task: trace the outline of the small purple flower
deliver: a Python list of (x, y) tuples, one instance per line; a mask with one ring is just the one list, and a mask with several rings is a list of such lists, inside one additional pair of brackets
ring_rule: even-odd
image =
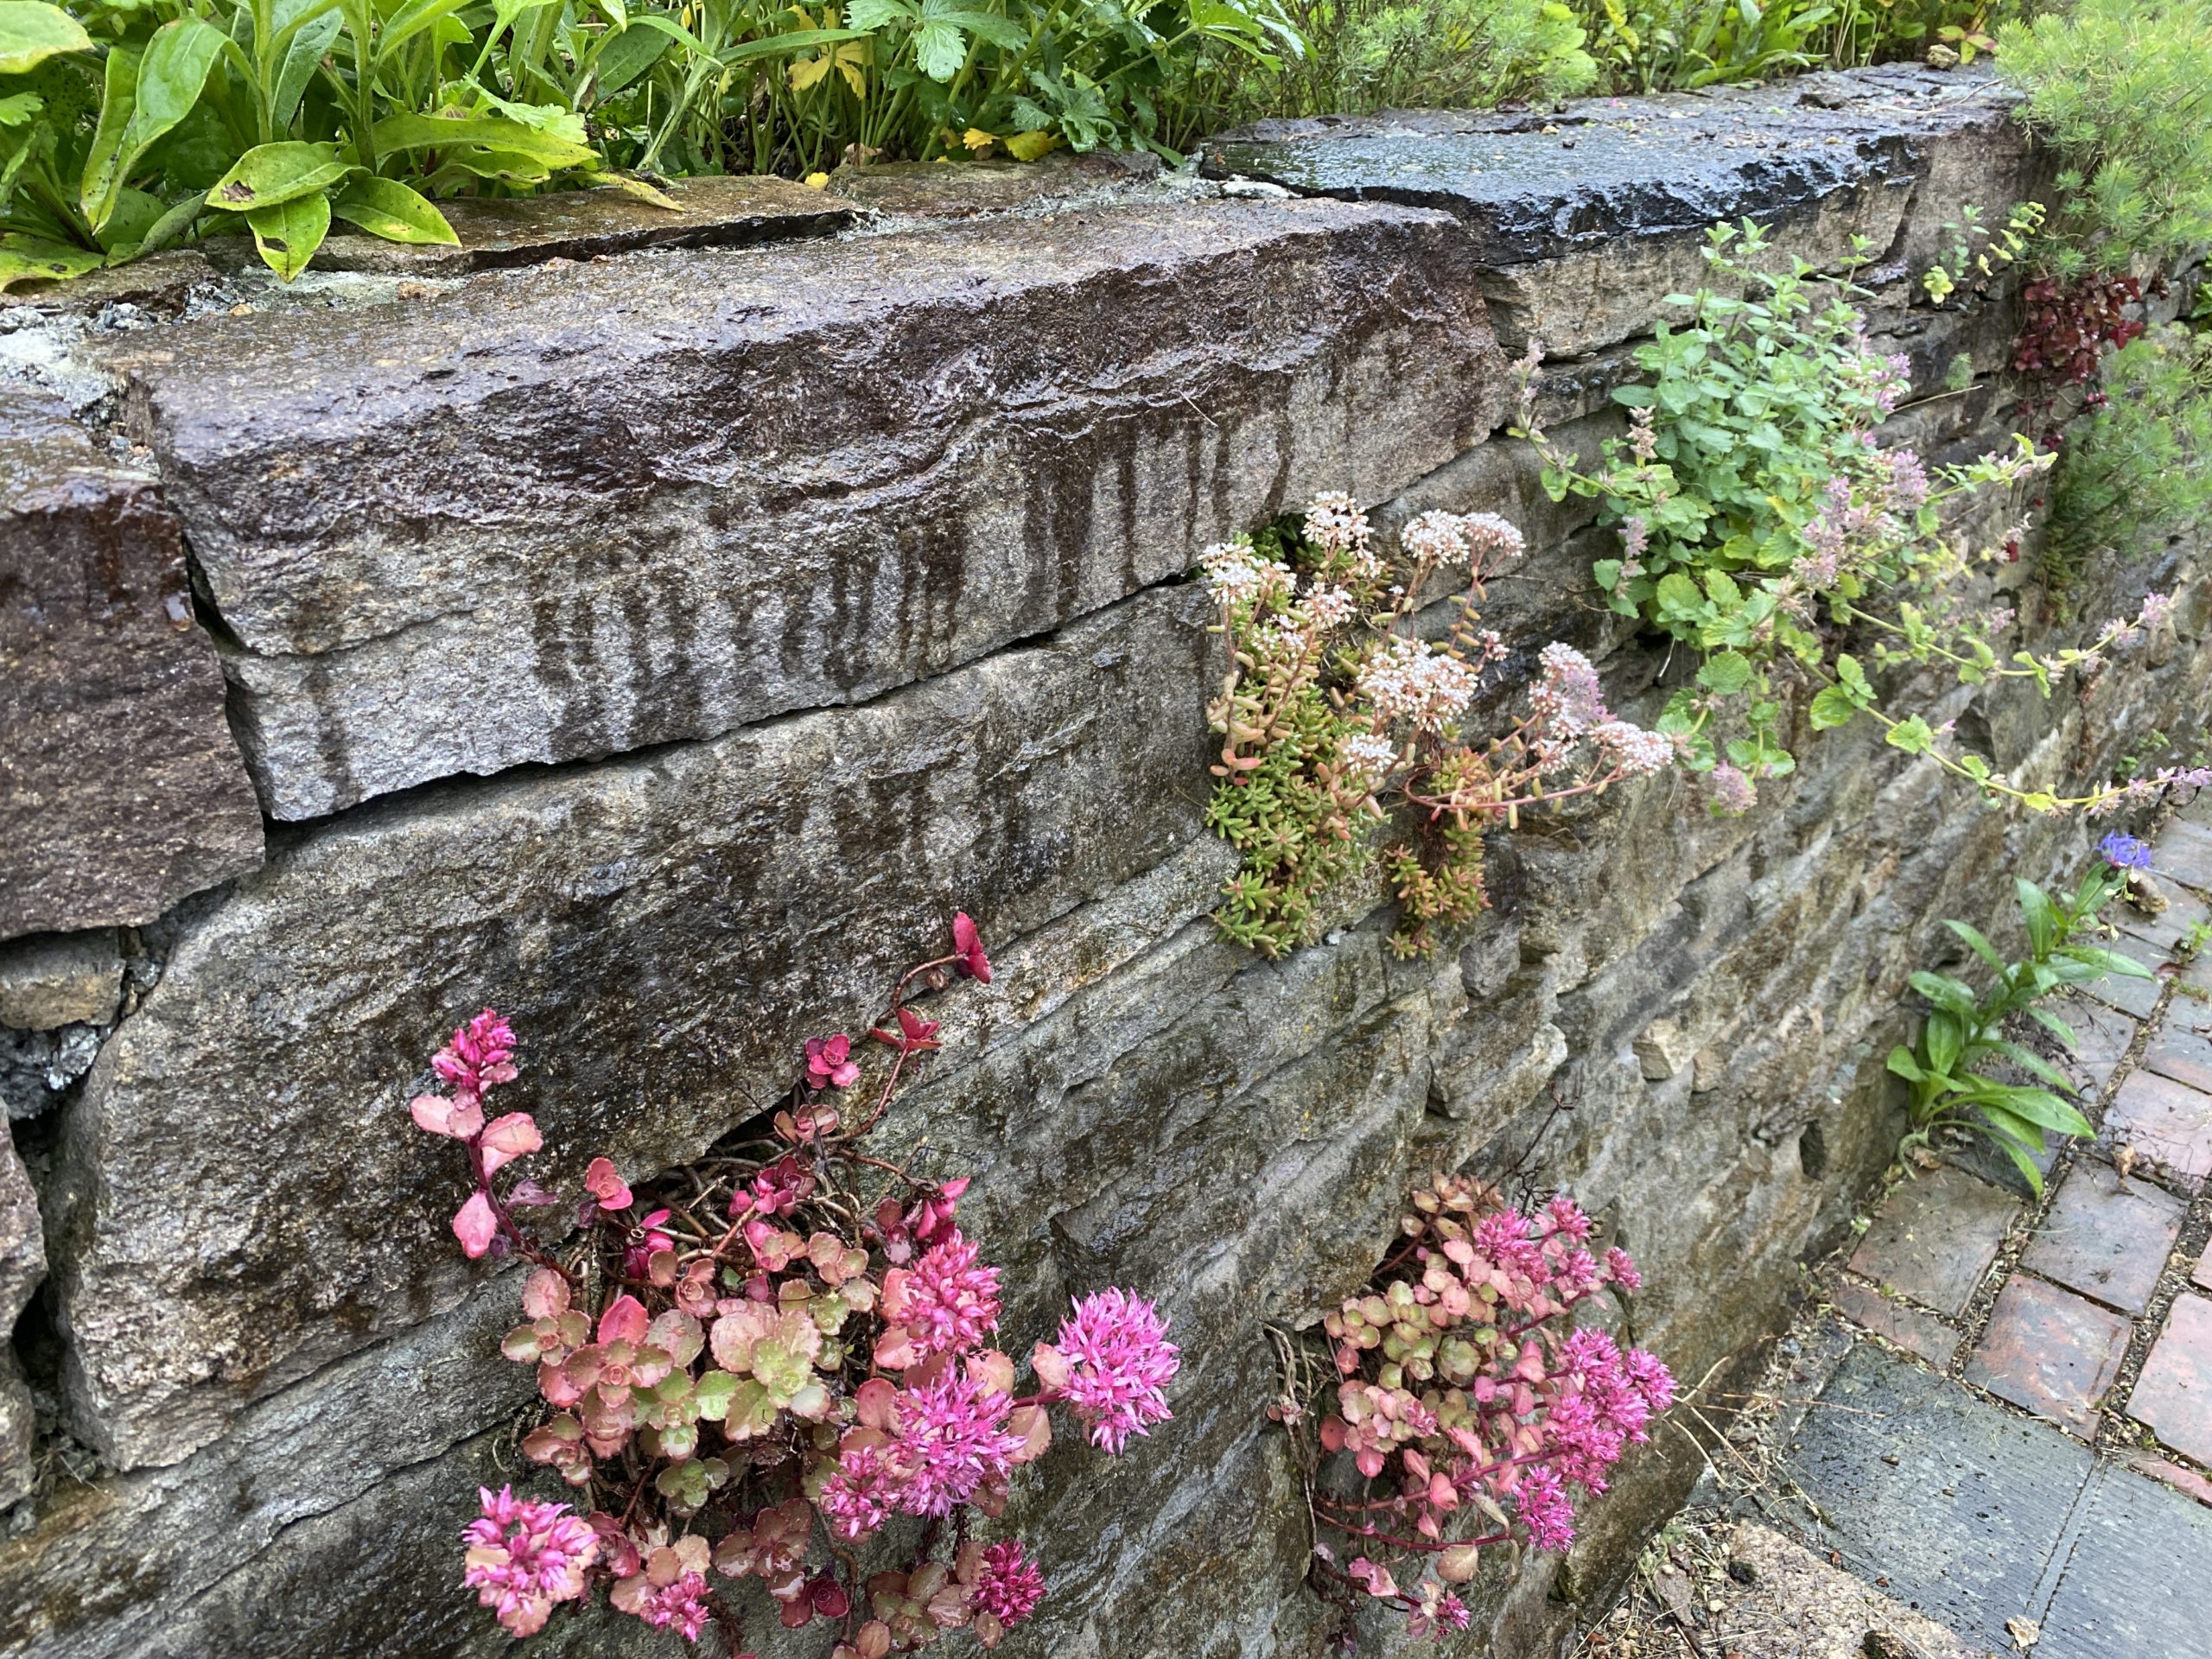
[(2098, 851), (2110, 866), (2115, 869), (2145, 870), (2151, 868), (2153, 851), (2148, 844), (2134, 837), (2115, 833), (2107, 835), (2099, 843)]

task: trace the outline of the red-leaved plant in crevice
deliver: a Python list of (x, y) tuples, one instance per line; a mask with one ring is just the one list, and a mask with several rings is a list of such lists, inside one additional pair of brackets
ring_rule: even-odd
[[(1049, 1406), (1065, 1405), (1097, 1446), (1113, 1453), (1170, 1416), (1164, 1393), (1179, 1362), (1154, 1304), (1114, 1287), (1077, 1300), (1052, 1341), (1035, 1345), (1027, 1393), (1011, 1357), (989, 1344), (1001, 1313), (1001, 1274), (961, 1233), (956, 1212), (968, 1181), (930, 1182), (858, 1147), (922, 1058), (938, 1047), (938, 1026), (905, 1004), (909, 989), (992, 977), (975, 924), (956, 915), (952, 951), (908, 970), (869, 1037), (883, 1057), (880, 1080), (860, 1093), (866, 1050), (842, 1033), (807, 1042), (800, 1074), (762, 1135), (635, 1189), (605, 1157), (588, 1165), (575, 1236), (556, 1248), (531, 1239), (518, 1212), (562, 1202), (531, 1180), (499, 1185), (503, 1167), (543, 1144), (528, 1113), (486, 1117), (486, 1095), (516, 1080), (515, 1033), (489, 1008), (460, 1028), (432, 1062), (442, 1088), (410, 1103), (417, 1126), (465, 1146), (474, 1188), (452, 1224), (470, 1258), (518, 1254), (532, 1263), (505, 1355), (534, 1367), (549, 1416), (522, 1440), (522, 1454), (575, 1488), (575, 1505), (487, 1490), (465, 1535), (464, 1583), (513, 1635), (535, 1634), (561, 1603), (585, 1603), (602, 1586), (617, 1609), (694, 1642), (715, 1624), (734, 1650), (744, 1645), (741, 1620), (719, 1581), (757, 1578), (790, 1629), (823, 1622), (832, 1659), (881, 1659), (966, 1629), (988, 1648), (1037, 1608), (1046, 1585), (1019, 1539), (976, 1539), (974, 1517), (1001, 1515), (1014, 1471), (1050, 1446)], [(896, 1516), (918, 1519), (892, 1539), (876, 1537)]]
[(1403, 1611), (1413, 1635), (1439, 1637), (1467, 1626), (1470, 1615), (1456, 1590), (1475, 1576), (1484, 1549), (1520, 1543), (1552, 1552), (1573, 1541), (1576, 1495), (1604, 1491), (1606, 1471), (1672, 1402), (1675, 1385), (1666, 1366), (1647, 1351), (1621, 1349), (1603, 1329), (1577, 1324), (1578, 1313), (1602, 1292), (1632, 1293), (1643, 1281), (1622, 1249), (1591, 1250), (1592, 1219), (1564, 1193), (1531, 1213), (1510, 1206), (1492, 1187), (1462, 1176), (1439, 1176), (1414, 1192), (1400, 1242), (1365, 1291), (1325, 1318), (1336, 1376), (1333, 1410), (1321, 1411), (1285, 1342), (1291, 1384), (1269, 1414), (1300, 1435), (1314, 1529), (1313, 1579), (1321, 1594), (1349, 1610), (1375, 1602)]

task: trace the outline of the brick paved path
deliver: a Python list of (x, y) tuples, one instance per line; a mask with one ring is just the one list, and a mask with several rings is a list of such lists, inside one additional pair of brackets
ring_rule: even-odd
[(2212, 1653), (2212, 948), (2182, 962), (2175, 947), (2212, 912), (2212, 812), (2201, 806), (2158, 839), (2154, 878), (2168, 905), (2155, 917), (2113, 906), (2123, 950), (2159, 969), (2157, 981), (2107, 981), (2061, 1012), (2082, 1039), (2075, 1060), (2096, 1142), (2051, 1149), (2043, 1199), (1973, 1156), (1902, 1184), (1875, 1217), (1829, 1294), (1836, 1312), (1882, 1341), (1850, 1343), (1783, 1453), (1808, 1541), (1975, 1645), (2041, 1659), (2178, 1659)]

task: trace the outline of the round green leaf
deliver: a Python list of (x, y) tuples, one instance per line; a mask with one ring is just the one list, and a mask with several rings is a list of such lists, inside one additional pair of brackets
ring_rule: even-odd
[[(353, 169), (337, 159), (334, 145), (288, 141), (257, 146), (245, 153), (208, 194), (208, 206), (229, 211), (251, 213), (312, 196), (317, 198)], [(330, 210), (326, 200), (321, 212), (326, 229)]]
[(0, 5), (0, 73), (24, 73), (52, 55), (92, 50), (93, 41), (79, 23), (60, 8), (40, 0), (10, 0)]

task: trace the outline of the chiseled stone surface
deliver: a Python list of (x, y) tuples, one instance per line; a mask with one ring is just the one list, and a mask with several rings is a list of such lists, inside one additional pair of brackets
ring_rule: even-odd
[[(73, 1243), (57, 1268), (78, 1431), (124, 1467), (175, 1461), (214, 1435), (241, 1403), (454, 1300), (465, 1275), (447, 1229), (458, 1170), (448, 1146), (406, 1129), (409, 1080), (454, 1020), (489, 1002), (512, 1016), (531, 1068), (527, 1098), (553, 1147), (540, 1179), (575, 1176), (595, 1151), (648, 1171), (692, 1155), (749, 1110), (747, 1095), (822, 1027), (858, 1028), (892, 977), (963, 905), (1001, 937), (1036, 926), (1197, 838), (1206, 733), (1161, 710), (1198, 708), (1217, 671), (1201, 591), (1175, 587), (1118, 606), (1052, 637), (868, 705), (759, 725), (721, 741), (546, 776), (500, 780), (352, 815), (276, 847), (269, 869), (180, 929), (161, 982), (105, 1047), (68, 1122), (58, 1195)], [(251, 1125), (231, 1122), (226, 1103), (251, 1103)]]
[(1204, 150), (1208, 174), (1255, 175), (1305, 194), (1442, 208), (1464, 222), (1479, 253), (1501, 334), (1511, 346), (1538, 338), (1554, 356), (1578, 356), (1646, 333), (1664, 297), (1706, 280), (1702, 248), (1713, 224), (1750, 217), (1776, 231), (1780, 247), (1827, 267), (1853, 257), (1853, 237), (1866, 238), (1876, 267), (1923, 267), (1939, 249), (1943, 223), (1971, 203), (2001, 220), (1995, 205), (2025, 199), (2034, 175), (2027, 143), (2005, 116), (2009, 98), (1988, 78), (1899, 67), (1694, 95), (1574, 101), (1560, 115), (1415, 112), (1258, 123), (1209, 142)]
[[(9, 1332), (45, 1274), (46, 1263), (37, 1200), (23, 1164), (16, 1153), (6, 1119), (0, 1116), (0, 1333)], [(33, 1471), (33, 1408), (11, 1345), (0, 1339), (0, 1510), (3, 1510), (29, 1490)]]
[(109, 463), (53, 395), (20, 383), (0, 381), (0, 937), (152, 921), (177, 899), (254, 867), (262, 856), (262, 822), (225, 717), (223, 681), (207, 638), (195, 625), (178, 531), (155, 479)]
[(115, 1020), (122, 992), (123, 964), (114, 930), (104, 929), (71, 934), (37, 936), (0, 947), (0, 1026), (29, 1031), (51, 1031), (73, 1023), (106, 1024)]
[(1129, 206), (740, 252), (694, 251), (476, 279), (431, 306), (226, 319), (127, 343), (113, 359), (238, 649), (226, 654), (241, 735), (268, 811), (304, 818), (432, 778), (607, 753), (718, 732), (794, 709), (858, 700), (1050, 628), (1186, 568), (1200, 546), (1281, 512), (1319, 481), (1380, 500), (1480, 440), (1503, 416), (1505, 382), (1465, 238), (1444, 216), (1380, 205), (1225, 201)]

